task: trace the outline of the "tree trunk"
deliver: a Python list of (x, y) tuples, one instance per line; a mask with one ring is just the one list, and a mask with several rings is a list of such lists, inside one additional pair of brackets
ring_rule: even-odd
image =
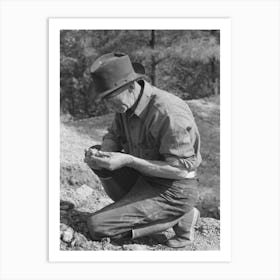
[(216, 70), (217, 66), (216, 59), (214, 58), (212, 58), (210, 63), (211, 67), (211, 78), (212, 90), (214, 95), (218, 95), (219, 93), (219, 88), (217, 76), (217, 68)]
[[(216, 59), (213, 57), (210, 62), (211, 68), (211, 75), (212, 91), (214, 95), (218, 95), (219, 93), (219, 87), (217, 75), (218, 73), (217, 64), (218, 64)], [(213, 36), (220, 45), (219, 31), (218, 33), (217, 31), (218, 30), (211, 30), (210, 32), (211, 36)]]
[[(153, 85), (156, 85), (156, 60), (154, 54), (155, 53), (152, 53), (151, 60), (151, 81)], [(149, 44), (150, 47), (153, 52), (155, 49), (155, 30), (151, 30), (151, 38)]]

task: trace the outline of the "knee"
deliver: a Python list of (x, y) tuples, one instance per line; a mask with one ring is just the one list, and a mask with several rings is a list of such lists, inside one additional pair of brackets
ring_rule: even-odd
[(91, 215), (93, 216), (88, 217), (87, 222), (87, 226), (89, 230), (90, 236), (91, 234), (92, 239), (97, 240), (102, 239), (100, 238), (105, 237), (104, 228), (102, 224), (103, 220), (98, 214)]

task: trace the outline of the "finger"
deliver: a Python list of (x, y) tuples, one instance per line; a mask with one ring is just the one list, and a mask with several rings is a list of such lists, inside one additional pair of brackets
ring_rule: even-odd
[(93, 164), (88, 164), (88, 167), (93, 170), (100, 170), (102, 167), (97, 166)]
[(107, 161), (108, 161), (108, 160), (102, 157), (96, 156), (92, 156), (91, 159), (93, 162), (97, 164), (104, 163)]
[(88, 164), (89, 166), (93, 168), (94, 166), (95, 168), (96, 164), (92, 158), (93, 157), (85, 157), (84, 160), (84, 162)]
[(84, 161), (86, 162), (90, 162), (91, 161), (91, 157), (87, 155), (84, 157)]
[(84, 161), (90, 168), (95, 169), (100, 169), (100, 167), (90, 158), (85, 158)]
[(109, 157), (112, 155), (110, 154), (112, 153), (108, 152), (99, 151), (97, 155), (100, 156)]
[(109, 163), (108, 159), (103, 158), (99, 157), (95, 157), (91, 159), (93, 160), (92, 161), (98, 166), (105, 168), (109, 165)]

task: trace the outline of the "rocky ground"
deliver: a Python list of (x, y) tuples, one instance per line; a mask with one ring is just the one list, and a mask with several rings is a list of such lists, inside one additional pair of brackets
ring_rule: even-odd
[[(83, 162), (84, 149), (96, 143), (100, 143), (101, 139), (112, 119), (112, 115), (110, 115), (78, 121), (69, 121), (61, 123), (61, 158), (60, 179), (61, 183), (60, 202), (60, 214), (61, 250), (173, 250), (164, 245), (165, 240), (173, 235), (172, 229), (156, 235), (142, 238), (133, 241), (127, 240), (123, 240), (117, 244), (112, 242), (107, 238), (99, 242), (91, 241), (89, 235), (86, 225), (86, 220), (87, 216), (108, 204), (113, 202), (105, 194), (97, 177)], [(200, 168), (200, 196), (197, 206), (201, 212), (202, 217), (196, 228), (196, 238), (193, 245), (179, 250), (219, 250), (220, 242), (220, 223), (219, 219), (220, 215), (219, 202), (219, 127), (219, 99), (214, 97), (210, 99), (206, 99), (190, 101), (189, 103), (193, 111), (201, 134), (202, 142), (202, 156), (204, 160)]]
[[(86, 185), (83, 185), (77, 188), (64, 188), (61, 193), (60, 213), (61, 221), (60, 225), (61, 239), (61, 250), (172, 250), (172, 249), (164, 245), (165, 241), (173, 235), (172, 229), (152, 236), (140, 238), (132, 241), (124, 239), (117, 243), (111, 242), (110, 238), (105, 238), (100, 242), (91, 241), (86, 224), (86, 219), (89, 215), (107, 204), (112, 202), (109, 198), (97, 196), (94, 190)], [(220, 232), (220, 221), (212, 218), (202, 218), (196, 227), (196, 241), (190, 246), (180, 250), (219, 250)]]

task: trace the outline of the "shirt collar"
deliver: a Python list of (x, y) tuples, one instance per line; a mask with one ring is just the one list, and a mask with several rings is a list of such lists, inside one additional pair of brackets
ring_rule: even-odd
[(152, 86), (147, 82), (143, 80), (144, 84), (142, 96), (140, 98), (133, 112), (136, 115), (140, 117), (144, 115), (145, 111), (147, 108), (148, 104), (149, 104), (152, 92)]

